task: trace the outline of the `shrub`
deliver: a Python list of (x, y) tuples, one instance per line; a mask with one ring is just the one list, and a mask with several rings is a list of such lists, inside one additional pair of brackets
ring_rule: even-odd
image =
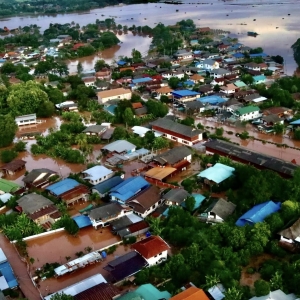
[(270, 287), (269, 283), (264, 280), (258, 279), (260, 280), (256, 280), (254, 284), (255, 291), (255, 295), (258, 297), (268, 295), (270, 292)]
[(114, 246), (109, 247), (106, 252), (108, 253), (106, 254), (112, 254), (116, 251), (117, 247), (116, 245), (112, 245)]
[(249, 274), (254, 274), (255, 273), (255, 269), (250, 267), (248, 268), (247, 268), (246, 272)]
[(8, 163), (10, 162), (18, 156), (18, 153), (14, 150), (7, 150), (9, 149), (1, 151), (1, 161), (4, 163)]
[(134, 236), (129, 237), (124, 239), (123, 240), (124, 245), (132, 244), (136, 242), (137, 238)]

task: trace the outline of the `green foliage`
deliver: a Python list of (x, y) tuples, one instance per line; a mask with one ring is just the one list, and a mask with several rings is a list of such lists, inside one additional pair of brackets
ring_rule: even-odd
[(254, 284), (255, 291), (255, 295), (258, 297), (268, 295), (270, 291), (270, 287), (269, 283), (263, 280), (259, 279), (260, 280), (256, 280)]
[(114, 245), (110, 247), (106, 250), (106, 251), (108, 255), (111, 254), (112, 254), (116, 251), (117, 247), (118, 246)]
[(271, 56), (271, 57), (275, 62), (279, 64), (283, 64), (284, 62), (284, 58), (282, 56), (278, 55), (274, 56)]
[(157, 118), (159, 117), (163, 117), (167, 115), (168, 111), (168, 106), (165, 104), (158, 101), (150, 100), (146, 102), (147, 110), (148, 108), (148, 113), (153, 115), (153, 116)]
[(218, 136), (222, 136), (224, 131), (224, 129), (220, 127), (215, 129), (215, 134)]
[(128, 135), (128, 134), (127, 130), (123, 127), (119, 126), (120, 127), (116, 127), (113, 133), (112, 138), (115, 140), (119, 140), (126, 139)]
[(137, 240), (138, 239), (134, 236), (130, 236), (132, 237), (124, 238), (123, 240), (123, 244), (125, 245), (134, 244)]
[(10, 115), (5, 115), (0, 117), (0, 147), (4, 147), (9, 146), (12, 142), (15, 136), (15, 134), (18, 128), (17, 124), (15, 122), (14, 118)]
[(294, 139), (299, 140), (300, 140), (300, 128), (296, 128), (294, 132)]
[(277, 123), (273, 126), (274, 131), (276, 134), (280, 134), (284, 133), (285, 126), (283, 124)]
[(185, 201), (185, 206), (187, 210), (187, 211), (192, 212), (194, 210), (196, 202), (194, 197), (192, 196), (188, 197)]
[(298, 65), (299, 67), (300, 65), (300, 37), (291, 47), (293, 50), (294, 58)]
[(180, 79), (176, 77), (171, 77), (169, 80), (168, 85), (169, 83), (169, 85), (172, 89), (176, 89), (177, 88), (179, 83), (180, 83)]
[(10, 150), (6, 149), (8, 150), (3, 150), (0, 152), (1, 162), (6, 163), (8, 163), (15, 159), (18, 155), (18, 153), (17, 152), (13, 150)]
[(15, 143), (13, 149), (18, 152), (22, 152), (26, 150), (26, 143), (22, 141), (17, 141), (19, 142)]
[(182, 181), (181, 184), (184, 188), (184, 189), (190, 193), (192, 193), (192, 192), (197, 186), (196, 179), (193, 177), (189, 177), (191, 178), (187, 178)]
[(52, 229), (65, 228), (66, 231), (71, 235), (76, 236), (79, 231), (79, 227), (78, 226), (75, 222), (71, 217), (67, 215), (63, 215), (59, 220), (52, 225)]
[(188, 125), (186, 126), (191, 126), (193, 127), (195, 122), (194, 118), (191, 117), (187, 117), (181, 121), (181, 124)]

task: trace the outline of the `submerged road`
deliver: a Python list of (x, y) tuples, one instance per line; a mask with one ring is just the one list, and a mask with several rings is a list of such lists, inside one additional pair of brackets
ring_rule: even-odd
[(3, 234), (0, 234), (0, 246), (4, 252), (13, 270), (19, 284), (19, 286), (26, 298), (30, 300), (41, 300), (41, 298), (38, 291), (34, 286), (28, 273), (27, 272), (27, 267), (25, 263), (21, 261), (19, 256), (17, 252), (14, 247), (9, 241)]

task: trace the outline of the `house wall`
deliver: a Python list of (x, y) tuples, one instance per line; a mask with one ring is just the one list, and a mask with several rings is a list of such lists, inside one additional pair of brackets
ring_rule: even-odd
[(88, 182), (94, 185), (95, 185), (108, 179), (112, 177), (113, 177), (114, 173), (110, 173), (112, 174), (109, 174), (100, 178), (99, 178), (95, 180), (88, 180)]
[(161, 253), (160, 253), (157, 255), (148, 259), (145, 260), (148, 262), (149, 266), (151, 266), (159, 264), (165, 260), (167, 259), (167, 250), (166, 250)]
[(85, 86), (90, 87), (91, 86), (95, 86), (95, 81), (90, 81), (92, 82), (84, 82)]
[(208, 221), (216, 220), (214, 221), (218, 222), (223, 222), (224, 220), (220, 217), (213, 213), (209, 212), (208, 214), (208, 218), (207, 216)]
[(281, 236), (280, 239), (280, 241), (286, 242), (292, 244), (294, 243), (294, 240), (285, 238), (286, 237)]
[(163, 202), (163, 200), (161, 199), (157, 202), (143, 213), (142, 213), (135, 211), (134, 210), (135, 214), (136, 214), (141, 217), (144, 218), (146, 217), (158, 208)]
[(254, 119), (260, 117), (261, 115), (259, 111), (255, 111), (253, 112), (249, 112), (251, 113), (244, 114), (239, 117), (240, 120), (245, 121)]
[(67, 200), (63, 201), (67, 204), (68, 207), (69, 204), (73, 204), (75, 202), (79, 202), (77, 201), (82, 200), (86, 201), (88, 200), (87, 198), (87, 194), (81, 194), (77, 196), (76, 196), (69, 200)]
[(36, 124), (37, 122), (37, 121), (36, 117), (33, 116), (29, 118), (25, 117), (27, 118), (15, 118), (15, 121), (18, 126), (33, 124)]
[(132, 96), (132, 94), (133, 93), (130, 92), (126, 93), (114, 96), (104, 97), (105, 98), (98, 97), (98, 102), (101, 104), (105, 103), (110, 100), (117, 99), (123, 99), (130, 100)]

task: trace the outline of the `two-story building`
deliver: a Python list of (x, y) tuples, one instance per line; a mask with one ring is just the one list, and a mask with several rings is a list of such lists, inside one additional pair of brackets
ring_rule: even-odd
[(162, 196), (162, 198), (165, 202), (166, 205), (171, 206), (178, 206), (182, 204), (190, 195), (186, 190), (182, 189), (171, 189), (171, 190), (166, 193), (166, 194)]
[(234, 115), (240, 119), (242, 121), (246, 121), (255, 119), (261, 117), (261, 115), (259, 107), (255, 106), (247, 106), (239, 108), (234, 112)]
[(83, 179), (86, 180), (93, 185), (95, 185), (106, 180), (110, 178), (114, 175), (114, 172), (111, 170), (103, 166), (97, 165), (82, 172), (83, 176)]
[(121, 100), (123, 99), (130, 100), (132, 96), (132, 92), (128, 89), (122, 88), (123, 87), (115, 89), (102, 91), (97, 93), (98, 98), (98, 102), (101, 104), (103, 104), (110, 100), (114, 100), (117, 99)]
[(200, 93), (198, 92), (193, 91), (189, 90), (177, 90), (172, 92), (171, 92), (173, 99), (173, 101), (178, 101), (184, 103), (189, 101), (193, 101), (200, 97)]

